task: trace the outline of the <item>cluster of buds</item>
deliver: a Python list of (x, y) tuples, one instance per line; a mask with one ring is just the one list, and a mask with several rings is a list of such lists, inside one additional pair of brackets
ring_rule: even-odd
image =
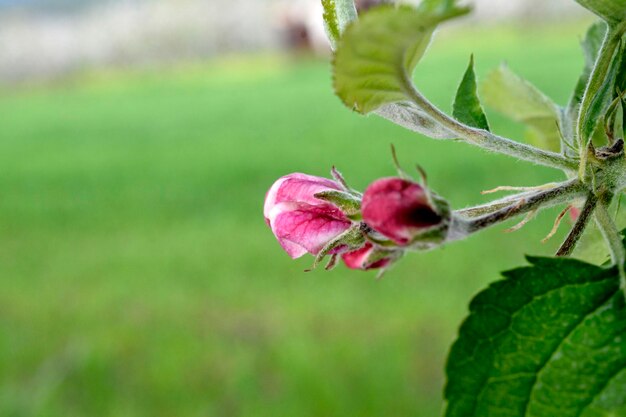
[(339, 172), (333, 168), (331, 179), (296, 173), (282, 177), (275, 182), (266, 195), (264, 207), (265, 220), (282, 247), (293, 259), (308, 254), (316, 256), (314, 268), (326, 257), (330, 258), (326, 268), (333, 268), (340, 258), (349, 269), (385, 271), (409, 249), (425, 250), (439, 246), (448, 239), (452, 215), (447, 202), (433, 192), (425, 185), (406, 178), (396, 177), (378, 179), (368, 186), (363, 194), (351, 189)]

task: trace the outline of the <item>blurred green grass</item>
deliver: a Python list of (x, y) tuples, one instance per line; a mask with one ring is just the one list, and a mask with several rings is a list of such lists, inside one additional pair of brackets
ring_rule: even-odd
[[(355, 187), (362, 188), (375, 178), (394, 174), (388, 147), (393, 141), (406, 167), (418, 162), (427, 170), (432, 187), (458, 207), (486, 200), (478, 191), (501, 185), (529, 185), (561, 179), (560, 173), (485, 153), (462, 144), (430, 141), (373, 117), (363, 118), (343, 108), (331, 92), (329, 65), (321, 61), (280, 57), (232, 58), (209, 64), (190, 65), (166, 71), (92, 73), (47, 87), (3, 91), (0, 97), (0, 416), (251, 416), (255, 417), (436, 416), (440, 410), (445, 356), (471, 296), (505, 269), (523, 264), (523, 253), (552, 254), (564, 231), (547, 246), (537, 243), (550, 229), (555, 212), (545, 213), (519, 233), (505, 235), (500, 227), (434, 252), (408, 256), (380, 282), (371, 274), (344, 271), (303, 273), (312, 259), (290, 260), (280, 249), (261, 218), (264, 191), (281, 175), (296, 171), (325, 176), (335, 164)], [(447, 110), (470, 53), (474, 52), (479, 76), (503, 61), (563, 104), (583, 63), (577, 43), (583, 27), (473, 29), (441, 34), (416, 73), (419, 89)], [(522, 138), (522, 129), (492, 114), (496, 132)]]

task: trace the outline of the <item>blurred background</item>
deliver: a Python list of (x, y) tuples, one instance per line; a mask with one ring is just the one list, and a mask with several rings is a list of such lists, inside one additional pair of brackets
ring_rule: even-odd
[[(499, 271), (524, 264), (523, 254), (553, 254), (566, 229), (544, 246), (539, 241), (547, 234), (558, 211), (546, 211), (521, 231), (506, 235), (503, 226), (433, 252), (408, 256), (378, 282), (372, 274), (344, 270), (304, 272), (313, 259), (290, 260), (281, 250), (262, 219), (264, 193), (278, 176), (297, 171), (326, 177), (334, 164), (358, 190), (376, 178), (395, 174), (388, 147), (393, 141), (405, 166), (420, 163), (428, 172), (431, 186), (458, 207), (486, 201), (479, 191), (502, 185), (530, 185), (562, 179), (561, 173), (506, 159), (460, 144), (428, 140), (374, 117), (362, 117), (344, 108), (332, 93), (328, 51), (316, 0), (275, 0), (0, 0), (0, 416), (162, 416), (255, 417), (438, 416), (441, 410), (445, 357), (472, 295), (499, 276)], [(560, 103), (565, 103), (584, 63), (578, 44), (592, 18), (572, 0), (475, 0), (475, 15), (442, 28), (416, 74), (417, 86), (446, 111), (472, 52), (480, 78), (503, 61)], [(495, 132), (522, 139), (523, 128), (490, 112)]]

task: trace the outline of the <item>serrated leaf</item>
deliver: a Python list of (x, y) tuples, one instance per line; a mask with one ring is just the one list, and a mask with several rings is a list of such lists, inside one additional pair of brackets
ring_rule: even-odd
[(477, 87), (476, 76), (474, 70), (474, 61), (472, 55), (469, 65), (459, 86), (457, 92), (453, 106), (453, 115), (456, 119), (465, 124), (474, 127), (486, 130), (490, 130), (487, 118), (481, 105), (477, 92)]
[(575, 0), (581, 5), (597, 15), (606, 21), (615, 23), (625, 21), (626, 19), (626, 0)]
[(445, 393), (448, 402), (445, 417), (562, 417), (623, 416), (626, 411), (626, 310), (624, 294), (619, 288), (619, 278), (616, 268), (606, 269), (572, 259), (528, 258), (531, 265), (507, 272), (504, 280), (496, 282), (475, 297), (470, 306), (470, 314), (460, 329), (459, 336), (451, 350), (446, 369), (448, 380)]
[(534, 144), (553, 151), (560, 151), (560, 134), (558, 128), (558, 123), (561, 117), (561, 109), (551, 100), (530, 83), (511, 71), (507, 66), (503, 65), (491, 72), (481, 84), (480, 91), (484, 101), (488, 106), (512, 119), (528, 126), (532, 131), (530, 137), (536, 138), (539, 143)]
[(333, 65), (335, 91), (347, 107), (364, 114), (369, 113), (387, 104), (407, 101), (406, 81), (424, 53), (430, 41), (434, 29), (440, 22), (466, 13), (467, 9), (454, 8), (444, 13), (431, 14), (407, 6), (398, 7), (384, 5), (370, 9), (357, 21), (348, 26), (339, 43)]

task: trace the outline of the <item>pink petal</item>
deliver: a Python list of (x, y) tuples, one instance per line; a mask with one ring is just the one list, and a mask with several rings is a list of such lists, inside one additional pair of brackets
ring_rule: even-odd
[(343, 253), (342, 258), (347, 267), (351, 269), (367, 270), (383, 268), (389, 264), (390, 260), (389, 258), (380, 259), (368, 265), (369, 258), (374, 250), (372, 243), (366, 243), (366, 245), (361, 248), (351, 252)]
[(416, 233), (423, 229), (428, 228), (441, 222), (440, 216), (430, 207), (425, 190), (419, 184), (399, 178), (383, 178), (372, 183), (365, 191), (362, 203), (362, 212), (364, 221), (370, 226), (377, 231), (400, 245), (407, 245)]
[(291, 258), (295, 259), (300, 257), (306, 254), (307, 250), (303, 247), (298, 244), (285, 239), (278, 239), (280, 245)]
[(371, 244), (367, 243), (364, 247), (351, 252), (349, 252), (342, 254), (342, 258), (347, 267), (351, 269), (362, 269), (373, 248)]
[(315, 255), (319, 253), (321, 249), (351, 226), (351, 222), (346, 218), (341, 211), (329, 204), (317, 206), (313, 206), (305, 204), (301, 204), (290, 210), (280, 210), (276, 216), (270, 216), (272, 230), (281, 244), (292, 257), (302, 256), (302, 250), (295, 250), (293, 245), (297, 245), (303, 248), (308, 252)]
[(331, 190), (341, 190), (340, 186), (334, 181), (329, 179), (298, 173), (293, 173), (278, 179), (272, 186), (266, 195), (264, 206), (264, 215), (267, 220), (270, 212), (276, 204), (287, 202), (300, 203), (305, 203), (313, 205), (327, 204), (327, 203), (314, 197), (315, 193)]

